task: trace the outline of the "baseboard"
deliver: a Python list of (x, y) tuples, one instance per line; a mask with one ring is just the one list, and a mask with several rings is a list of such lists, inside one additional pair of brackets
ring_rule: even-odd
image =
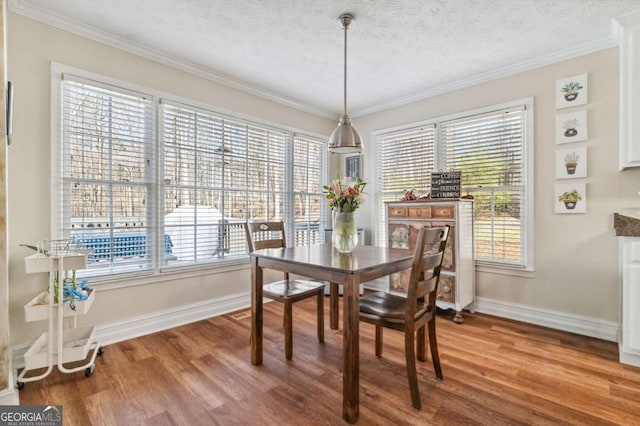
[[(127, 340), (190, 323), (250, 307), (250, 293), (247, 292), (210, 300), (166, 310), (120, 322), (96, 327), (94, 334), (97, 341), (103, 346)], [(16, 346), (12, 347), (12, 360), (16, 369), (24, 367), (24, 355), (31, 344)]]
[[(234, 295), (210, 300), (163, 311), (117, 323), (96, 327), (95, 337), (103, 345), (107, 345), (209, 318), (250, 307), (250, 293), (243, 293)], [(614, 322), (606, 321), (559, 312), (484, 298), (476, 298), (475, 308), (477, 312), (493, 315), (605, 340), (617, 342), (618, 324)], [(12, 347), (12, 357), (14, 369), (18, 369), (24, 367), (24, 354), (28, 349), (30, 344)], [(0, 406), (3, 397), (11, 400), (13, 393), (9, 390), (0, 392)]]
[(623, 351), (619, 344), (619, 362), (625, 364), (637, 367), (640, 367), (640, 355), (639, 355), (623, 352)]
[(476, 298), (475, 307), (476, 311), (483, 313), (520, 321), (591, 337), (597, 338), (609, 341), (617, 342), (619, 325), (615, 322), (575, 315), (523, 305), (479, 297), (480, 298)]
[(15, 388), (11, 387), (4, 390), (0, 392), (0, 406), (9, 405), (19, 405), (19, 391)]
[(19, 405), (19, 393), (18, 389), (14, 387), (14, 377), (12, 364), (11, 360), (9, 364), (8, 375), (8, 388), (0, 391), (0, 406), (9, 405)]

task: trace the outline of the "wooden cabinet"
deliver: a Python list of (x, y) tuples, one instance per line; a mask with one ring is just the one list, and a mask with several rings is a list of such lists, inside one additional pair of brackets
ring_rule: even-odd
[[(466, 308), (473, 308), (475, 296), (475, 267), (473, 255), (473, 200), (439, 201), (424, 201), (391, 202), (387, 203), (387, 220), (388, 242), (389, 247), (414, 250), (420, 228), (425, 226), (434, 227), (449, 225), (450, 231), (445, 252), (437, 296), (438, 307), (456, 310), (455, 322), (463, 322), (462, 310)], [(389, 287), (390, 291), (406, 293), (409, 279), (410, 271), (404, 271), (390, 276)]]

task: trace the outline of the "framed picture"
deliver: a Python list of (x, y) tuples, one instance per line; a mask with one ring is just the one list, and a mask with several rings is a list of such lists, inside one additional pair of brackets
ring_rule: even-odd
[(349, 156), (345, 158), (345, 176), (354, 179), (354, 180), (362, 177), (361, 172), (361, 161), (362, 155), (352, 155), (354, 156)]
[(586, 183), (576, 183), (574, 184), (555, 184), (555, 213), (560, 214), (575, 214), (586, 213)]
[(587, 140), (588, 138), (587, 115), (587, 110), (578, 111), (565, 114), (556, 115), (556, 143), (559, 144), (569, 143)]
[(556, 81), (556, 109), (571, 107), (585, 104), (588, 102), (587, 89), (587, 83), (588, 74), (587, 73), (557, 80)]
[(561, 150), (556, 150), (556, 179), (581, 178), (587, 177), (587, 147), (582, 147), (580, 148)]

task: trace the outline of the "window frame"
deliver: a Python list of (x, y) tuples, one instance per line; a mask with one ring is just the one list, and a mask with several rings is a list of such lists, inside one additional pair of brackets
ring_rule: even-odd
[[(523, 202), (524, 214), (523, 232), (524, 240), (521, 246), (523, 265), (515, 265), (498, 261), (490, 261), (476, 260), (476, 271), (487, 272), (528, 277), (533, 277), (534, 267), (533, 249), (534, 241), (534, 206), (533, 202), (534, 194), (534, 111), (534, 97), (528, 97), (511, 101), (468, 110), (390, 128), (377, 130), (372, 133), (372, 139), (376, 141), (376, 146), (381, 138), (388, 134), (405, 131), (419, 127), (436, 125), (435, 149), (436, 170), (443, 161), (441, 152), (442, 140), (439, 133), (440, 129), (439, 123), (457, 120), (501, 110), (523, 107), (525, 111), (523, 161), (525, 169), (523, 173), (525, 197)], [(382, 194), (380, 187), (376, 187), (375, 195), (376, 201), (376, 211), (374, 215), (375, 224), (381, 224), (384, 218)], [(376, 170), (380, 167), (378, 154), (381, 147), (377, 146), (374, 153)], [(385, 233), (384, 229), (376, 231), (375, 240), (381, 243), (386, 243), (379, 240), (379, 235)], [(376, 180), (376, 185), (378, 186), (380, 176)]]
[[(287, 223), (287, 234), (289, 241), (294, 242), (294, 211), (293, 206), (295, 195), (291, 181), (294, 169), (293, 148), (294, 137), (298, 135), (310, 140), (316, 140), (319, 144), (324, 142), (325, 136), (308, 131), (268, 121), (150, 88), (141, 86), (58, 63), (52, 63), (51, 68), (51, 157), (50, 226), (52, 239), (64, 238), (65, 231), (64, 224), (64, 165), (62, 149), (65, 143), (63, 132), (63, 76), (68, 75), (91, 84), (121, 93), (131, 93), (152, 98), (153, 135), (152, 139), (155, 161), (152, 171), (152, 205), (150, 213), (156, 223), (152, 225), (153, 245), (151, 249), (152, 267), (142, 271), (114, 271), (107, 274), (88, 273), (93, 284), (103, 284), (114, 287), (130, 286), (148, 282), (149, 277), (166, 277), (161, 279), (174, 279), (170, 277), (195, 276), (246, 268), (248, 256), (243, 255), (231, 258), (171, 267), (165, 267), (160, 257), (163, 253), (164, 211), (163, 187), (162, 182), (164, 170), (164, 141), (162, 133), (163, 116), (162, 107), (163, 102), (173, 105), (180, 105), (212, 115), (222, 116), (249, 125), (270, 128), (286, 133), (284, 167), (285, 189), (284, 211), (282, 219)], [(322, 159), (320, 179), (324, 179), (328, 174), (329, 160), (326, 154)], [(319, 227), (324, 228), (328, 226), (326, 215), (319, 219), (324, 221)], [(322, 196), (322, 211), (326, 210), (326, 202)], [(324, 229), (319, 234), (324, 238)], [(127, 282), (122, 284), (115, 282)]]

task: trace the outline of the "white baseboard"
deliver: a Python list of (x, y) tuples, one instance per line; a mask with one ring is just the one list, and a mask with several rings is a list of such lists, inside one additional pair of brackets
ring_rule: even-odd
[(551, 328), (610, 341), (617, 342), (617, 340), (619, 326), (617, 322), (607, 321), (571, 314), (512, 303), (479, 297), (480, 298), (476, 298), (475, 307), (476, 311), (479, 312)]
[[(250, 307), (250, 292), (210, 300), (166, 310), (116, 323), (96, 327), (94, 334), (96, 340), (103, 346), (164, 330)], [(31, 344), (16, 346), (12, 347), (12, 360), (16, 369), (24, 367), (24, 355)]]
[[(243, 293), (162, 311), (117, 323), (96, 327), (95, 334), (96, 339), (103, 345), (107, 345), (224, 314), (250, 307), (250, 293)], [(618, 323), (606, 321), (559, 312), (484, 298), (476, 298), (475, 309), (479, 312), (534, 324), (578, 334), (616, 342), (618, 333)], [(12, 359), (14, 368), (18, 369), (24, 367), (24, 354), (31, 344), (12, 347)], [(4, 397), (11, 399), (13, 394), (9, 390), (0, 392), (0, 406)]]
[(14, 371), (12, 365), (12, 361), (10, 360), (8, 372), (8, 387), (0, 392), (0, 406), (5, 405), (19, 405), (19, 393), (18, 389), (14, 387), (15, 383), (14, 378)]
[(19, 391), (12, 386), (11, 388), (8, 388), (0, 392), (0, 406), (7, 405), (19, 405)]
[(640, 367), (640, 355), (628, 353), (623, 351), (621, 345), (619, 345), (619, 362), (625, 364), (631, 365), (636, 367)]

